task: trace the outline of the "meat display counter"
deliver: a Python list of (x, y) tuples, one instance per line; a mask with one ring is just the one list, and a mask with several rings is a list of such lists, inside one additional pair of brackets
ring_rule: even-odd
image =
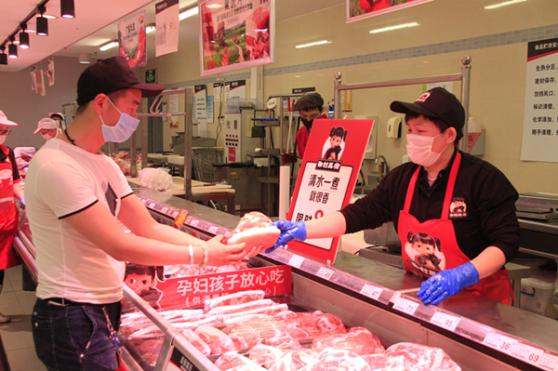
[[(493, 370), (530, 369), (558, 370), (558, 322), (542, 316), (516, 308), (485, 300), (465, 293), (449, 299), (438, 306), (424, 306), (414, 295), (421, 281), (400, 269), (348, 254), (340, 252), (334, 266), (325, 265), (283, 249), (279, 249), (272, 253), (260, 255), (251, 259), (251, 265), (257, 267), (290, 266), (292, 277), (292, 294), (288, 300), (289, 306), (306, 310), (318, 310), (338, 316), (347, 327), (360, 326), (367, 328), (379, 338), (385, 347), (401, 342), (411, 342), (441, 348), (465, 370)], [(138, 351), (122, 333), (124, 347), (123, 358), (129, 370), (218, 370), (213, 361), (188, 342), (181, 331), (126, 286), (123, 294), (162, 335), (162, 341), (156, 344), (147, 344)], [(159, 222), (166, 224), (179, 224), (183, 230), (205, 239), (232, 230), (240, 218), (181, 199), (137, 187), (136, 194)], [(28, 231), (22, 228), (15, 243), (29, 270), (34, 270), (34, 251)], [(156, 352), (155, 364), (147, 365), (140, 354), (145, 349)]]

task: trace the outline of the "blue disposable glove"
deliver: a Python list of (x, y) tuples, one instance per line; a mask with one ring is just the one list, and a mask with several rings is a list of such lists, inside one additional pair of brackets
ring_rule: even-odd
[(23, 198), (19, 200), (20, 207), (23, 209), (25, 209), (26, 205), (25, 199)]
[(432, 304), (436, 305), (447, 298), (456, 294), (466, 287), (476, 284), (479, 280), (479, 274), (476, 268), (471, 262), (468, 262), (455, 268), (442, 271), (423, 282), (417, 294), (424, 304)]
[(281, 232), (279, 237), (277, 241), (274, 246), (266, 250), (267, 253), (271, 252), (278, 248), (278, 247), (283, 246), (294, 239), (302, 241), (306, 239), (307, 235), (305, 222), (293, 222), (285, 220), (279, 220), (271, 224), (278, 228)]

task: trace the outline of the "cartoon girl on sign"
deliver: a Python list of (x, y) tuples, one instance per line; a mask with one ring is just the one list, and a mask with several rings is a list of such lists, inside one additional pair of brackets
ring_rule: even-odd
[(323, 159), (327, 160), (339, 161), (341, 157), (348, 132), (342, 127), (335, 127), (331, 129), (328, 141), (327, 141), (323, 148), (329, 148), (324, 152)]
[(405, 250), (407, 254), (411, 259), (411, 263), (417, 274), (424, 276), (429, 277), (445, 269), (446, 260), (444, 255), (441, 250), (440, 240), (425, 233), (420, 232), (416, 233), (409, 232), (405, 246)]

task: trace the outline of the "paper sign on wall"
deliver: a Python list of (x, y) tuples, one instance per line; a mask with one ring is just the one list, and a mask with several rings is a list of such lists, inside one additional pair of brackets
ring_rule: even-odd
[(130, 68), (143, 67), (147, 64), (146, 43), (145, 16), (145, 11), (137, 15), (130, 17), (119, 22), (118, 34), (119, 42), (119, 56), (120, 56), (126, 59)]
[[(293, 221), (307, 221), (320, 218), (341, 209), (349, 203), (351, 195), (354, 189), (365, 151), (374, 122), (370, 120), (335, 120), (319, 119), (314, 122), (301, 165), (290, 209), (287, 217)], [(333, 263), (336, 255), (338, 242), (338, 238), (310, 239), (304, 242), (294, 241), (289, 243), (288, 248), (298, 254), (305, 255), (326, 263)]]
[(203, 137), (208, 137), (207, 105), (207, 85), (195, 85), (194, 89), (195, 95), (194, 103), (195, 105), (194, 109), (195, 119), (197, 123), (197, 132), (198, 136)]
[(155, 5), (156, 13), (156, 57), (161, 56), (166, 54), (176, 52), (178, 49), (179, 35), (179, 4), (178, 0), (164, 0), (159, 2)]
[(558, 162), (558, 90), (557, 86), (558, 80), (558, 38), (528, 42), (528, 50), (523, 133), (521, 160), (530, 161)]

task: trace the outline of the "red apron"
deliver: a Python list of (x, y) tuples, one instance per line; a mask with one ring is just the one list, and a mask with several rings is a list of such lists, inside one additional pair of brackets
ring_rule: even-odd
[(13, 178), (12, 164), (8, 155), (9, 151), (8, 147), (0, 144), (0, 149), (6, 156), (6, 160), (0, 163), (0, 271), (19, 264), (19, 260), (13, 248), (13, 240), (17, 229), (18, 221), (17, 209), (15, 203), (13, 187), (14, 183)]
[[(458, 245), (453, 224), (449, 217), (449, 211), (458, 172), (461, 161), (461, 154), (457, 152), (450, 173), (440, 219), (431, 219), (421, 223), (409, 212), (421, 167), (419, 166), (411, 178), (407, 191), (404, 208), (400, 213), (398, 223), (398, 235), (401, 242), (403, 264), (406, 270), (417, 275), (427, 278), (443, 270), (452, 269), (471, 260), (462, 251)], [(510, 305), (514, 294), (507, 270), (504, 269), (480, 280), (478, 284), (469, 287), (465, 289), (478, 296), (482, 296)]]

